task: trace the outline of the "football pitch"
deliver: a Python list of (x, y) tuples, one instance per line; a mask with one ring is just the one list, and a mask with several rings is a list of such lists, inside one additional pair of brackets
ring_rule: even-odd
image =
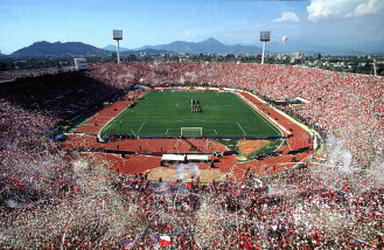
[[(236, 95), (228, 92), (204, 91), (182, 91), (169, 90), (165, 91), (153, 91), (146, 94), (143, 98), (139, 100), (135, 106), (126, 109), (118, 116), (114, 119), (102, 130), (101, 135), (117, 135), (144, 136), (177, 137), (181, 136), (181, 127), (192, 127), (200, 129), (195, 136), (212, 137), (235, 138), (264, 138), (277, 137), (281, 136), (280, 132), (264, 118)], [(198, 101), (201, 109), (197, 112), (192, 112), (191, 99)]]

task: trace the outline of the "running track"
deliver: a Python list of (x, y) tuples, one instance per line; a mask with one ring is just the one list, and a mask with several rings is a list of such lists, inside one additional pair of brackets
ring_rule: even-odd
[[(76, 128), (76, 133), (69, 134), (63, 145), (67, 149), (75, 149), (97, 151), (109, 150), (116, 153), (103, 153), (99, 152), (87, 153), (94, 155), (97, 159), (104, 160), (110, 163), (110, 169), (117, 172), (127, 174), (133, 174), (145, 172), (160, 166), (160, 155), (166, 153), (204, 153), (223, 152), (227, 150), (223, 145), (213, 140), (191, 139), (186, 140), (178, 139), (128, 139), (105, 143), (101, 143), (97, 142), (96, 137), (102, 128), (111, 120), (146, 92), (131, 92), (122, 100), (117, 101), (105, 107), (86, 122)], [(301, 162), (307, 160), (312, 151), (308, 151), (297, 154), (288, 154), (288, 152), (306, 148), (311, 148), (312, 144), (311, 136), (305, 130), (290, 119), (278, 112), (273, 108), (248, 92), (237, 92), (245, 99), (266, 115), (277, 122), (284, 128), (283, 135), (288, 137), (288, 145), (284, 146), (279, 149), (283, 154), (279, 156), (265, 158), (261, 160), (255, 160), (242, 163), (237, 161), (235, 155), (227, 155), (223, 157), (215, 158), (215, 167), (219, 168), (222, 173), (232, 177), (234, 179), (241, 179), (245, 177), (245, 173), (250, 170), (256, 175), (261, 176), (275, 174), (295, 166), (297, 162)], [(206, 163), (198, 164), (201, 169), (206, 169), (210, 165)]]

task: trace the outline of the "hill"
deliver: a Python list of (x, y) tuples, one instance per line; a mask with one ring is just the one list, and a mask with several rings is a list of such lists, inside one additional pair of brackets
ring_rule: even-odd
[[(116, 52), (117, 50), (117, 46), (113, 45), (110, 44), (110, 45), (105, 46), (103, 49), (107, 51)], [(130, 49), (126, 48), (120, 47), (120, 52), (130, 51), (128, 50)]]
[(172, 51), (182, 53), (197, 54), (201, 53), (222, 54), (226, 54), (230, 53), (237, 54), (248, 54), (246, 53), (252, 54), (261, 53), (261, 48), (254, 46), (247, 46), (236, 44), (238, 45), (225, 45), (213, 38), (208, 38), (207, 40), (199, 42), (194, 43), (196, 42), (176, 41), (168, 44), (149, 46), (145, 46), (139, 49), (152, 49), (159, 50)]
[(110, 52), (97, 48), (91, 45), (86, 44), (79, 42), (69, 42), (63, 43), (59, 42), (51, 43), (44, 41), (40, 41), (42, 42), (37, 42), (27, 47), (25, 47), (12, 53), (11, 56), (24, 57), (31, 57), (62, 56), (70, 55), (73, 56), (100, 56), (109, 54)]
[[(135, 54), (143, 53), (147, 55), (153, 55), (170, 54), (174, 54), (175, 52), (164, 50), (154, 49), (150, 48), (140, 49), (129, 49), (121, 47), (120, 48), (121, 55), (126, 56), (130, 55)], [(113, 45), (109, 45), (103, 48), (103, 49), (107, 51), (116, 52), (117, 50), (117, 46)]]
[(170, 51), (147, 48), (147, 49), (132, 50), (128, 50), (121, 53), (122, 55), (126, 56), (134, 54), (143, 54), (147, 55), (158, 56), (162, 54), (177, 54), (177, 53)]
[[(299, 40), (291, 39), (286, 44), (278, 39), (277, 40), (273, 40), (267, 44), (266, 51), (268, 53), (291, 53), (301, 51), (310, 54), (319, 53), (341, 55), (361, 55), (365, 54), (376, 55), (383, 55), (382, 47), (382, 43), (371, 42), (365, 46), (362, 44), (353, 44), (348, 48), (341, 46), (327, 46), (304, 42)], [(148, 45), (136, 50), (146, 49), (150, 49), (168, 51), (172, 51), (181, 53), (198, 54), (202, 53), (217, 54), (226, 54), (230, 53), (235, 54), (256, 54), (261, 53), (261, 48), (251, 45), (226, 45), (213, 38), (209, 38), (206, 40), (199, 42), (176, 41), (168, 44), (156, 45)], [(255, 44), (261, 44), (260, 42), (256, 41)], [(362, 48), (366, 48), (363, 51)]]

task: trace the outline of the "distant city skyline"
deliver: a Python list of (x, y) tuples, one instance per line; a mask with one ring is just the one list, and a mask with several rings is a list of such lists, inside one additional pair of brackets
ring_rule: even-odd
[(288, 44), (308, 44), (318, 46), (340, 47), (362, 51), (375, 48), (368, 48), (367, 42), (376, 44), (377, 48), (384, 50), (384, 30), (382, 26), (384, 22), (384, 0), (293, 0), (289, 1), (227, 0), (147, 0), (143, 1), (127, 0), (104, 1), (98, 0), (67, 1), (27, 0), (0, 0), (0, 52), (8, 54), (38, 41), (61, 42), (79, 41), (102, 48), (109, 44), (114, 44), (112, 37), (112, 29), (123, 29), (124, 40), (119, 44), (126, 48), (133, 49), (148, 45), (164, 44), (179, 40), (197, 42), (213, 37), (226, 44), (237, 44), (261, 46), (258, 33), (263, 30), (272, 30), (272, 42), (281, 42), (281, 37), (288, 36)]

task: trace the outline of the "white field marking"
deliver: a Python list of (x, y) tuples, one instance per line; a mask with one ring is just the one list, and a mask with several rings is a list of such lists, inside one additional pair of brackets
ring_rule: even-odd
[(196, 121), (208, 123), (208, 121), (200, 119), (179, 119), (181, 120), (176, 120), (176, 122), (180, 122), (191, 121)]
[[(115, 122), (117, 117), (119, 117), (122, 113), (128, 109), (129, 108), (124, 108), (124, 109), (120, 111), (117, 115), (111, 118), (108, 122), (104, 124), (102, 128), (98, 131), (97, 137), (100, 139), (101, 139), (101, 133), (104, 129), (109, 128), (112, 124), (113, 123)], [(89, 117), (87, 120), (88, 123), (88, 119), (90, 119), (93, 117)]]
[(136, 137), (136, 136), (135, 132), (131, 129), (132, 134)]
[[(258, 113), (260, 115), (269, 122), (267, 122), (268, 126), (270, 126), (275, 132), (278, 131), (281, 135), (285, 134), (283, 132), (287, 133), (288, 135), (292, 133), (289, 131), (279, 123), (273, 119), (268, 115), (261, 110), (255, 105), (247, 99), (241, 95), (239, 94), (237, 94), (244, 103), (247, 104), (252, 107), (252, 109), (254, 113)], [(260, 101), (265, 104), (267, 103), (263, 100), (259, 98), (256, 99)], [(252, 96), (256, 98), (256, 96), (252, 95)], [(275, 126), (271, 125), (274, 124)], [(275, 109), (274, 109), (275, 111), (277, 110)]]
[(218, 135), (218, 134), (215, 128), (214, 130), (215, 134)]
[(204, 107), (209, 107), (207, 106), (216, 107), (235, 107), (240, 106), (240, 104), (236, 105), (230, 104), (212, 104), (208, 105), (208, 104), (206, 105), (201, 106)]
[(144, 121), (139, 129), (136, 133), (137, 134), (139, 134), (140, 131), (143, 127), (146, 122)]
[[(210, 121), (199, 119), (179, 119), (181, 120), (176, 120), (176, 122), (180, 122), (195, 121), (207, 123), (219, 123), (216, 121)], [(220, 121), (220, 123), (225, 123), (230, 124), (234, 122), (232, 121)], [(164, 121), (167, 122), (169, 121)]]
[(236, 122), (238, 126), (242, 131), (244, 135), (245, 137), (246, 135), (246, 133), (245, 132), (238, 122)]
[(168, 133), (168, 129), (167, 129), (165, 134), (167, 135)]
[(180, 136), (180, 133), (172, 132), (170, 132), (169, 135), (176, 136)]
[[(179, 136), (180, 134), (180, 130), (175, 128), (168, 128), (166, 132), (166, 135)], [(164, 135), (163, 133), (159, 135)]]

